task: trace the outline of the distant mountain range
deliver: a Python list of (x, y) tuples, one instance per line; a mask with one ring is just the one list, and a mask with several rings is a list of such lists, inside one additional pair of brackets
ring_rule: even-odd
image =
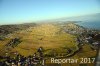
[(82, 16), (70, 17), (66, 18), (56, 19), (56, 21), (62, 21), (60, 22), (64, 21), (62, 22), (71, 21), (87, 21), (85, 22), (92, 21), (100, 21), (100, 13), (95, 13), (97, 14), (86, 15)]
[(74, 17), (65, 18), (59, 19), (56, 21), (63, 22), (73, 22), (77, 24), (86, 28), (93, 29), (95, 29), (100, 30), (100, 13), (96, 13), (96, 14), (87, 15)]

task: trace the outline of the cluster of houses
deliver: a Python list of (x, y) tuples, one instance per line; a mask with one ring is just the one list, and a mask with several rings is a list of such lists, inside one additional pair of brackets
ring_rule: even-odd
[(0, 58), (4, 59), (4, 60), (0, 62), (0, 66), (38, 66), (36, 65), (40, 66), (44, 66), (44, 61), (43, 54), (43, 50), (41, 46), (37, 51), (37, 53), (34, 53), (34, 54), (27, 57), (25, 57), (17, 53), (16, 52), (16, 57), (11, 58), (11, 57), (7, 55), (9, 53), (6, 53), (6, 56), (4, 57), (0, 57)]
[(97, 50), (99, 48), (100, 42), (100, 33), (99, 32), (91, 31), (86, 31), (88, 32), (84, 32), (84, 34), (80, 34), (81, 37), (77, 39), (79, 44), (85, 43), (90, 45), (91, 49)]

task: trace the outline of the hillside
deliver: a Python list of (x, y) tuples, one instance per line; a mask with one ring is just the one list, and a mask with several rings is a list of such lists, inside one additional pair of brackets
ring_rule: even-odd
[[(21, 29), (16, 30), (16, 28), (15, 28), (5, 29), (5, 28), (3, 29), (8, 30), (10, 31), (10, 29), (11, 29), (11, 31), (14, 31), (15, 31), (15, 32), (7, 34), (5, 40), (1, 41), (0, 40), (0, 45), (1, 45), (0, 47), (2, 47), (1, 50), (3, 50), (3, 52), (10, 52), (8, 53), (16, 52), (16, 51), (21, 54), (27, 56), (32, 54), (41, 46), (46, 49), (44, 50), (47, 52), (44, 53), (48, 53), (48, 51), (45, 50), (49, 50), (51, 53), (52, 51), (50, 50), (56, 50), (54, 51), (57, 52), (64, 52), (62, 53), (66, 52), (67, 48), (71, 48), (72, 50), (72, 52), (74, 52), (78, 50), (77, 43), (75, 40), (75, 36), (65, 32), (61, 31), (62, 27), (55, 24), (51, 24), (47, 23), (49, 24), (39, 24), (33, 27), (31, 26), (29, 27), (25, 26), (23, 26), (27, 28), (26, 29), (22, 27), (23, 30), (19, 30)], [(5, 45), (9, 43), (9, 41), (10, 41), (15, 38), (19, 38), (22, 42), (18, 44), (18, 45), (13, 48), (10, 46), (9, 50), (5, 50)], [(63, 48), (65, 47), (65, 52)], [(14, 27), (16, 26), (12, 26), (10, 27)], [(55, 49), (60, 49), (58, 50)], [(7, 25), (6, 27), (8, 27)], [(19, 28), (21, 28), (20, 26)], [(6, 48), (8, 48), (7, 46)]]
[[(89, 57), (87, 58), (91, 57), (95, 57), (97, 52), (98, 51), (94, 51), (95, 49), (96, 48), (88, 43), (84, 42), (83, 37), (81, 37), (82, 35), (82, 33), (84, 33), (86, 29), (81, 26), (77, 25), (74, 23), (67, 23), (63, 22), (65, 23), (45, 23), (31, 24), (31, 27), (30, 24), (26, 24), (19, 26), (21, 25), (17, 25), (11, 26), (13, 25), (5, 26), (5, 25), (1, 27), (3, 29), (0, 31), (4, 30), (4, 31), (6, 30), (10, 32), (6, 34), (2, 32), (1, 33), (0, 36), (2, 36), (0, 40), (0, 57), (10, 56), (11, 57), (15, 57), (17, 53), (23, 56), (28, 57), (31, 55), (34, 55), (32, 54), (37, 53), (37, 49), (41, 47), (43, 48), (43, 52), (44, 58), (48, 58), (45, 63), (48, 65), (50, 62), (50, 57), (63, 58), (69, 58), (67, 57), (74, 58), (78, 58), (78, 59), (82, 57), (84, 58)], [(63, 64), (63, 66), (66, 66), (66, 64)], [(1, 57), (0, 60), (1, 61), (2, 61)], [(76, 66), (78, 65), (80, 64), (76, 64)], [(15, 28), (18, 27), (18, 29)]]
[(35, 26), (35, 23), (31, 23), (33, 24), (25, 24), (13, 25), (0, 25), (0, 35), (6, 35), (10, 33), (13, 33), (14, 31), (23, 30), (28, 28), (32, 26)]
[[(76, 42), (77, 36), (76, 34), (82, 34), (79, 32), (84, 32), (85, 28), (84, 28), (73, 23), (40, 23), (42, 24), (37, 24), (34, 26), (29, 26), (25, 25), (27, 26), (24, 25), (23, 27), (18, 27), (21, 28), (17, 30), (15, 29), (13, 27), (14, 27), (16, 26), (11, 26), (12, 28), (9, 28), (12, 29), (11, 31), (13, 31), (13, 29), (15, 30), (14, 31), (14, 32), (9, 33), (6, 35), (5, 36), (4, 40), (0, 40), (0, 49), (1, 55), (0, 53), (1, 57), (2, 55), (4, 56), (6, 52), (10, 55), (12, 56), (14, 55), (13, 53), (17, 52), (22, 55), (27, 56), (31, 55), (35, 53), (39, 47), (43, 47), (44, 49), (44, 54), (48, 55), (46, 56), (51, 56), (55, 53), (58, 54), (65, 53), (66, 57), (68, 55), (70, 55), (76, 52), (77, 51), (79, 51), (79, 46), (77, 40)], [(87, 48), (87, 50), (91, 51), (92, 50)], [(5, 28), (3, 29), (8, 30), (8, 27), (7, 29)], [(19, 25), (15, 25), (17, 26)], [(25, 27), (27, 28), (24, 28)]]

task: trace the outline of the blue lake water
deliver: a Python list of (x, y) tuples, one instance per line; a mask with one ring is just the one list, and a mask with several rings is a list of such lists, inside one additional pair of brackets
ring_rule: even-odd
[(75, 23), (86, 28), (93, 29), (95, 29), (100, 30), (100, 22), (77, 22), (79, 23)]

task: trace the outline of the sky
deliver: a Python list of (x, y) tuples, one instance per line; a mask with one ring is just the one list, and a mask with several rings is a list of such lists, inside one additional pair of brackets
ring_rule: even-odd
[(100, 0), (0, 0), (0, 24), (16, 24), (30, 22), (36, 22), (44, 20), (48, 20), (60, 18), (67, 17), (65, 18), (69, 17), (78, 16), (90, 14), (100, 13)]

